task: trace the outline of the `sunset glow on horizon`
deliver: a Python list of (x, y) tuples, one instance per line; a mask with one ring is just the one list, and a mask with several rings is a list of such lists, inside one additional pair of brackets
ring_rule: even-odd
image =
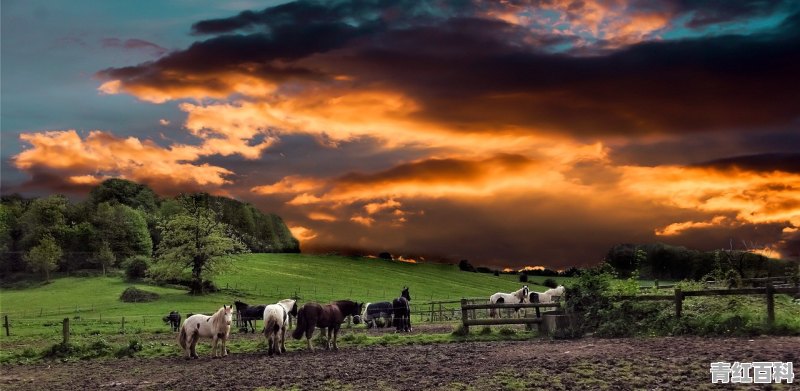
[(101, 6), (103, 24), (82, 20), (77, 8), (92, 5), (47, 1), (3, 3), (3, 194), (40, 195), (63, 191), (79, 197), (105, 178), (119, 177), (147, 184), (162, 195), (201, 191), (234, 197), (281, 216), (306, 251), (356, 250), (367, 255), (387, 251), (402, 262), (416, 263), (419, 258), (461, 260), (516, 270), (559, 269), (596, 263), (617, 243), (663, 242), (703, 250), (727, 247), (731, 241), (757, 244), (763, 255), (800, 258), (800, 81), (796, 69), (800, 59), (800, 4), (792, 1), (719, 3), (606, 1), (328, 2), (302, 1), (270, 2), (259, 10), (235, 5), (167, 6), (160, 17)]

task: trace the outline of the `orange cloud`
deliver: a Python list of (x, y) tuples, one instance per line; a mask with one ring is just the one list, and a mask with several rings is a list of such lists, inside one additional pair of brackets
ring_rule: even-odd
[(308, 228), (301, 226), (288, 226), (289, 229), (293, 236), (302, 242), (307, 241), (314, 239), (318, 235), (314, 231)]
[(394, 211), (398, 211), (398, 209), (402, 204), (392, 199), (389, 199), (384, 202), (380, 203), (374, 202), (376, 203), (370, 203), (365, 205), (364, 208), (367, 213), (371, 215), (383, 210), (390, 209), (397, 209)]
[(672, 236), (680, 234), (689, 229), (696, 228), (704, 228), (720, 226), (726, 222), (727, 218), (724, 216), (715, 216), (712, 220), (703, 222), (697, 222), (691, 221), (675, 223), (669, 225), (661, 229), (656, 229), (654, 233), (658, 236)]
[(30, 144), (32, 148), (25, 150), (13, 158), (14, 164), (23, 171), (42, 168), (68, 173), (74, 183), (90, 183), (111, 176), (119, 176), (130, 179), (149, 183), (160, 181), (176, 184), (189, 184), (219, 186), (228, 182), (225, 177), (232, 174), (230, 170), (207, 164), (191, 164), (184, 161), (194, 161), (200, 156), (197, 149), (191, 147), (163, 148), (150, 141), (142, 141), (134, 137), (120, 138), (102, 131), (91, 131), (84, 139), (74, 130), (34, 133), (24, 133), (19, 136), (22, 141)]
[(371, 226), (375, 221), (373, 218), (369, 217), (361, 216), (357, 215), (352, 217), (351, 218), (350, 220), (359, 224), (366, 226)]
[(319, 221), (332, 222), (337, 220), (337, 218), (333, 215), (321, 212), (313, 212), (309, 213), (308, 218), (312, 220)]

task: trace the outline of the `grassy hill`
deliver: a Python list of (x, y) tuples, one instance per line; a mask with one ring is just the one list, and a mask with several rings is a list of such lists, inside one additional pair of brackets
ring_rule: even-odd
[[(464, 297), (487, 297), (497, 291), (513, 291), (521, 286), (517, 276), (461, 272), (456, 266), (435, 264), (413, 264), (379, 259), (298, 254), (248, 254), (234, 257), (233, 268), (213, 281), (222, 291), (204, 296), (189, 296), (185, 290), (125, 282), (120, 277), (69, 277), (57, 278), (48, 284), (22, 289), (0, 289), (0, 312), (11, 319), (14, 334), (29, 333), (24, 324), (40, 325), (47, 320), (58, 320), (68, 317), (81, 321), (99, 320), (119, 322), (124, 315), (128, 322), (149, 329), (153, 327), (164, 328), (159, 319), (173, 309), (183, 314), (212, 312), (225, 303), (229, 304), (238, 299), (252, 304), (269, 303), (297, 295), (301, 302), (314, 301), (326, 302), (331, 300), (348, 298), (360, 301), (386, 301), (398, 296), (403, 286), (409, 286), (413, 304), (433, 300), (452, 300)], [(161, 295), (158, 300), (150, 303), (125, 303), (119, 300), (120, 295), (129, 285)], [(544, 288), (528, 283), (534, 289)]]

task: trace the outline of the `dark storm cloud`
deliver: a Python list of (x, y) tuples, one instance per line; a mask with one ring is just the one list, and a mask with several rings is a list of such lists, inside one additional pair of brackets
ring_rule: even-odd
[[(793, 48), (800, 45), (796, 25), (787, 24), (781, 30), (765, 36), (728, 36), (667, 42), (644, 43), (603, 56), (576, 57), (521, 50), (503, 41), (502, 27), (479, 21), (450, 20), (442, 25), (421, 30), (392, 32), (383, 36), (379, 44), (356, 49), (343, 65), (375, 80), (385, 80), (422, 102), (425, 117), (468, 128), (485, 127), (489, 125), (521, 126), (587, 135), (693, 132), (726, 129), (732, 127), (758, 127), (787, 124), (796, 119), (800, 105), (800, 84), (794, 65), (800, 61), (800, 52)], [(482, 24), (481, 35), (465, 33), (464, 24)], [(436, 43), (459, 42), (457, 49), (438, 51)]]
[(737, 168), (750, 171), (762, 171), (766, 172), (777, 171), (796, 173), (800, 173), (800, 153), (769, 153), (765, 154), (738, 156), (714, 160), (699, 164), (698, 166), (711, 167), (724, 169), (733, 168)]
[(132, 39), (122, 40), (118, 38), (106, 38), (101, 40), (103, 47), (144, 50), (152, 53), (158, 56), (165, 54), (168, 50), (154, 43), (139, 39)]
[(687, 26), (693, 28), (701, 28), (720, 23), (734, 22), (748, 18), (769, 16), (779, 10), (790, 9), (796, 2), (789, 0), (744, 0), (738, 1), (716, 0), (680, 0), (675, 2), (676, 11), (680, 14), (687, 14), (690, 18), (687, 23)]
[[(404, 93), (422, 105), (417, 117), (461, 129), (478, 130), (516, 127), (589, 136), (612, 134), (684, 133), (734, 128), (756, 128), (785, 125), (797, 119), (800, 102), (800, 79), (796, 77), (796, 64), (800, 62), (800, 28), (797, 15), (787, 19), (777, 30), (757, 35), (733, 35), (644, 43), (596, 56), (573, 56), (543, 51), (543, 47), (568, 42), (575, 37), (535, 34), (520, 26), (493, 19), (437, 16), (413, 21), (405, 13), (389, 21), (373, 15), (387, 5), (382, 2), (370, 3), (374, 12), (351, 12), (354, 3), (342, 2), (334, 6), (299, 1), (226, 19), (200, 22), (193, 27), (197, 33), (230, 32), (258, 25), (270, 28), (245, 35), (225, 35), (205, 40), (155, 61), (131, 67), (108, 69), (99, 73), (102, 78), (121, 80), (123, 87), (143, 85), (156, 89), (171, 85), (186, 86), (199, 85), (211, 91), (223, 92), (230, 87), (224, 79), (190, 77), (234, 72), (278, 82), (293, 78), (324, 80), (330, 75), (352, 75), (358, 85), (383, 85)], [(704, 9), (713, 9), (713, 3), (704, 5)]]

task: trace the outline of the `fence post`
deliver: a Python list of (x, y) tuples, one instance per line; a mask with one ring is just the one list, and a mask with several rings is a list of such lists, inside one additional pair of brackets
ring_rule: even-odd
[(69, 318), (64, 318), (63, 321), (62, 332), (63, 342), (61, 342), (65, 345), (69, 343), (70, 332), (69, 327)]
[(125, 326), (125, 318), (123, 315), (121, 324), (122, 326), (122, 331), (124, 334)]
[(4, 322), (3, 327), (4, 327), (6, 332), (6, 336), (10, 336), (10, 327), (8, 317), (8, 315), (5, 315), (4, 318)]
[(465, 333), (469, 333), (468, 318), (468, 312), (465, 308), (467, 301), (467, 300), (463, 298), (462, 297), (461, 302), (462, 322)]
[(766, 291), (767, 307), (767, 320), (768, 326), (773, 327), (775, 319), (774, 302), (774, 288), (771, 281), (767, 283)]
[(682, 302), (684, 297), (682, 292), (680, 288), (675, 288), (675, 302), (676, 314), (676, 318), (681, 318), (682, 310)]

